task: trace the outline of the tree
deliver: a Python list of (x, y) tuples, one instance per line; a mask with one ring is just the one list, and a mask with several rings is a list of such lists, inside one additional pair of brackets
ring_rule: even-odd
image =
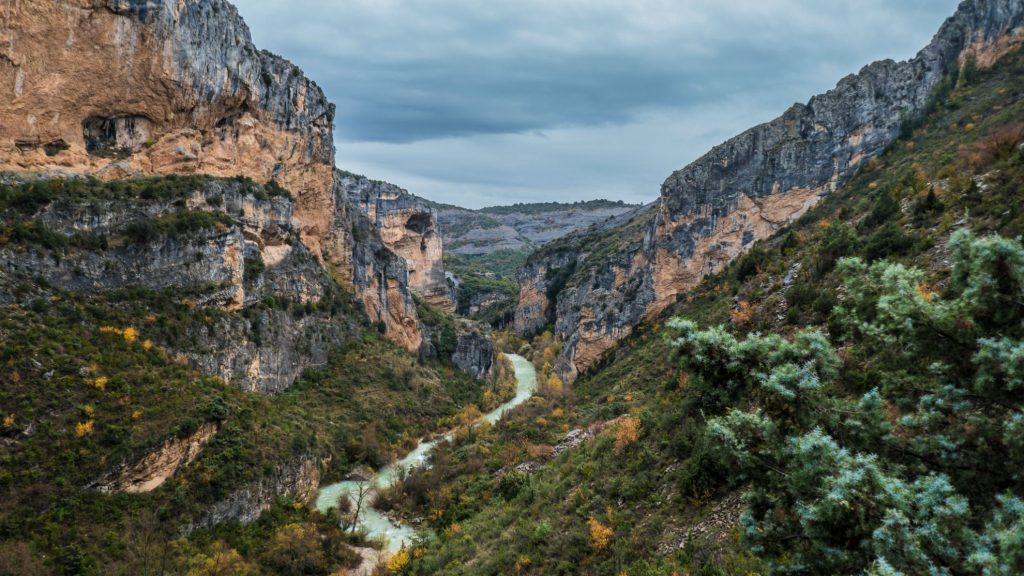
[(616, 426), (615, 431), (615, 448), (617, 452), (621, 452), (627, 447), (635, 443), (639, 438), (641, 423), (639, 419), (630, 416), (620, 420)]
[(591, 539), (591, 547), (597, 552), (603, 551), (610, 543), (614, 535), (614, 529), (603, 524), (592, 515), (588, 521), (588, 526)]
[(329, 568), (326, 554), (319, 540), (319, 536), (315, 528), (309, 525), (292, 523), (285, 525), (275, 533), (267, 550), (263, 555), (262, 562), (278, 574), (326, 574)]
[(357, 486), (354, 500), (355, 508), (352, 519), (351, 527), (351, 531), (354, 532), (358, 526), (360, 517), (364, 504), (366, 498), (372, 490), (372, 481), (368, 478), (357, 480)]
[(260, 572), (256, 565), (247, 561), (234, 549), (229, 548), (224, 542), (218, 540), (213, 544), (208, 552), (198, 554), (190, 560), (187, 576), (257, 576)]
[(740, 341), (720, 327), (704, 330), (685, 320), (670, 321), (671, 338), (709, 416), (706, 428), (707, 455), (739, 483), (749, 484), (743, 523), (745, 542), (778, 573), (963, 574), (1014, 574), (1024, 566), (1024, 504), (1018, 498), (1024, 477), (1024, 342), (1024, 249), (1020, 241), (995, 237), (979, 239), (960, 231), (951, 238), (953, 269), (947, 290), (938, 295), (925, 282), (925, 272), (897, 264), (846, 259), (837, 264), (846, 292), (834, 311), (830, 326), (845, 348), (843, 372), (833, 346), (821, 333), (802, 331), (791, 340), (757, 334)]

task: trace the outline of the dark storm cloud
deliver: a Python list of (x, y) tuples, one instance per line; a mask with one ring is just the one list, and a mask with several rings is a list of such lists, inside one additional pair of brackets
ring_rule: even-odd
[(787, 106), (833, 86), (839, 78), (880, 57), (908, 58), (926, 44), (944, 17), (953, 13), (956, 0), (732, 0), (518, 0), (505, 2), (460, 0), (236, 0), (258, 43), (293, 60), (322, 85), (338, 109), (339, 165), (398, 183), (430, 197), (476, 205), (515, 200), (609, 196), (638, 200), (652, 200), (663, 178), (730, 134), (780, 114)]

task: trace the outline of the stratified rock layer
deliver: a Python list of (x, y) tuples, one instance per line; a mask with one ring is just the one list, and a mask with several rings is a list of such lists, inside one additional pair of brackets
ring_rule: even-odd
[[(58, 175), (87, 174), (110, 180), (141, 175), (201, 173), (219, 176), (247, 176), (262, 183), (274, 180), (294, 195), (293, 214), (301, 241), (316, 258), (330, 266), (340, 280), (352, 284), (372, 317), (385, 323), (387, 336), (413, 351), (419, 338), (413, 309), (393, 310), (386, 306), (410, 299), (407, 293), (395, 298), (378, 298), (379, 281), (355, 281), (355, 275), (372, 268), (375, 279), (395, 268), (389, 255), (353, 246), (351, 212), (341, 204), (334, 168), (333, 123), (334, 109), (318, 86), (291, 63), (253, 46), (248, 29), (235, 8), (225, 0), (50, 0), (9, 2), (0, 7), (0, 97), (0, 171)], [(388, 290), (405, 290), (404, 282), (391, 282)], [(353, 260), (357, 251), (363, 262)]]
[(351, 206), (370, 220), (386, 246), (406, 261), (409, 277), (409, 284), (413, 291), (429, 303), (449, 312), (455, 312), (455, 302), (443, 269), (443, 245), (435, 214), (422, 200), (410, 194), (405, 190), (386, 182), (374, 181), (360, 176), (344, 174), (340, 181)]

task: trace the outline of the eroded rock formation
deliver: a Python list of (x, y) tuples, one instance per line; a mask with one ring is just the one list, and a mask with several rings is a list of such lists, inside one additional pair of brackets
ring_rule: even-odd
[(931, 43), (912, 60), (898, 63), (890, 60), (877, 62), (840, 81), (835, 89), (789, 109), (781, 117), (752, 129), (712, 149), (708, 154), (669, 177), (662, 186), (660, 204), (647, 218), (646, 230), (626, 234), (603, 227), (586, 236), (561, 243), (559, 249), (572, 252), (577, 270), (555, 298), (540, 298), (547, 287), (547, 276), (565, 264), (565, 257), (553, 258), (553, 250), (543, 250), (532, 259), (520, 276), (521, 298), (515, 327), (522, 332), (534, 331), (557, 299), (555, 326), (566, 345), (559, 372), (570, 380), (631, 332), (640, 321), (655, 316), (709, 274), (718, 271), (753, 245), (799, 218), (820, 199), (848, 181), (867, 160), (881, 153), (898, 138), (904, 122), (923, 116), (936, 85), (971, 58), (980, 66), (989, 66), (1024, 41), (1024, 0), (968, 0), (946, 21)]
[[(215, 306), (245, 314), (223, 314), (210, 319), (208, 328), (179, 336), (189, 345), (180, 350), (174, 342), (157, 342), (176, 354), (183, 354), (196, 368), (251, 391), (274, 393), (288, 388), (306, 367), (325, 365), (329, 349), (344, 342), (356, 319), (331, 314), (329, 310), (317, 308), (332, 289), (332, 282), (318, 260), (302, 243), (293, 225), (292, 202), (283, 196), (267, 197), (264, 190), (236, 180), (198, 179), (188, 184), (191, 191), (185, 199), (136, 198), (78, 201), (67, 199), (53, 201), (26, 217), (56, 234), (90, 239), (92, 247), (59, 252), (26, 248), (16, 243), (0, 246), (0, 302), (16, 302), (12, 288), (28, 277), (66, 291), (92, 293), (144, 288), (157, 292), (170, 290), (197, 306)], [(296, 316), (289, 307), (308, 304), (315, 312)], [(187, 232), (172, 231), (187, 224)]]
[(276, 499), (285, 498), (310, 505), (315, 499), (320, 485), (320, 470), (315, 460), (305, 457), (298, 457), (281, 466), (270, 475), (253, 482), (237, 490), (221, 501), (213, 505), (207, 515), (194, 524), (185, 527), (183, 531), (188, 534), (197, 529), (214, 526), (228, 521), (248, 524), (256, 521), (263, 512), (270, 509)]
[(371, 221), (386, 246), (406, 261), (409, 277), (409, 284), (413, 291), (427, 302), (449, 312), (454, 312), (455, 304), (452, 292), (444, 273), (442, 239), (435, 214), (422, 200), (391, 184), (372, 180), (357, 175), (345, 174), (341, 176), (341, 183), (352, 206)]
[[(408, 300), (408, 294), (380, 299), (377, 282), (355, 281), (354, 277), (372, 267), (375, 279), (393, 267), (390, 256), (352, 246), (350, 211), (341, 205), (334, 167), (333, 123), (334, 109), (318, 86), (287, 60), (253, 47), (247, 26), (227, 0), (52, 0), (33, 2), (20, 0), (0, 6), (0, 106), (0, 171), (92, 175), (109, 180), (144, 175), (199, 173), (221, 176), (246, 176), (261, 182), (276, 181), (295, 196), (292, 214), (301, 241), (316, 258), (330, 267), (341, 281), (352, 285), (371, 316), (385, 323), (387, 335), (410, 350), (419, 338), (413, 309), (395, 310), (386, 306)], [(387, 290), (405, 290), (402, 282), (391, 282)]]
[(153, 491), (160, 486), (180, 469), (187, 466), (196, 459), (204, 447), (217, 433), (217, 424), (207, 423), (202, 425), (193, 433), (185, 437), (170, 439), (159, 448), (130, 465), (124, 464), (100, 478), (93, 486), (101, 492), (114, 493), (144, 493)]

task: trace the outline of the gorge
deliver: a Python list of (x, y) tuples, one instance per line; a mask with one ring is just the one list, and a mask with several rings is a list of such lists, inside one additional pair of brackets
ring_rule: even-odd
[[(730, 138), (666, 178), (652, 204), (608, 200), (520, 202), (471, 210), (420, 197), (417, 188), (437, 181), (410, 178), (409, 188), (353, 173), (335, 145), (394, 152), (417, 140), (361, 141), (338, 119), (358, 108), (345, 93), (331, 95), (287, 59), (257, 48), (239, 10), (227, 0), (17, 0), (0, 7), (0, 498), (0, 574), (218, 574), (578, 574), (642, 576), (685, 574), (1012, 574), (1024, 569), (1018, 535), (1023, 532), (1024, 338), (1024, 0), (964, 0), (915, 58), (875, 62), (780, 116)], [(409, 126), (467, 102), (447, 88), (437, 108), (389, 110)], [(383, 43), (363, 47), (367, 60), (420, 56)], [(475, 174), (482, 186), (505, 184), (506, 174)], [(494, 116), (526, 115), (525, 108), (496, 106)], [(445, 151), (449, 134), (429, 142)]]

